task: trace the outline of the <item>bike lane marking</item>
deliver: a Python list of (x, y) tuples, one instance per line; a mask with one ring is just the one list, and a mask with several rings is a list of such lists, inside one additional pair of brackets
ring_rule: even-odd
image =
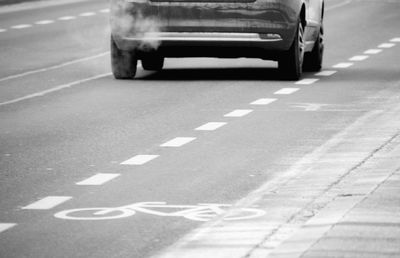
[(120, 176), (120, 174), (113, 174), (99, 173), (91, 177), (76, 183), (76, 185), (101, 185), (116, 178)]
[(207, 123), (201, 126), (196, 128), (195, 130), (198, 131), (213, 131), (218, 129), (227, 124), (226, 122), (211, 122)]
[(18, 224), (12, 223), (0, 223), (0, 233), (1, 233), (11, 228), (16, 226)]
[(22, 209), (37, 210), (48, 210), (53, 208), (73, 198), (70, 196), (48, 196), (38, 201), (24, 207), (22, 207)]
[(193, 137), (177, 137), (160, 145), (162, 147), (180, 147), (189, 143), (195, 140), (197, 138)]
[(124, 165), (142, 165), (147, 163), (159, 157), (159, 155), (137, 155), (119, 164)]

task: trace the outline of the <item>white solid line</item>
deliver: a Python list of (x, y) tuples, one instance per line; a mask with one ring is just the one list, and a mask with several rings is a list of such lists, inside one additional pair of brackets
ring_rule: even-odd
[(54, 21), (52, 20), (44, 20), (40, 21), (34, 23), (36, 24), (39, 25), (45, 25), (54, 23)]
[(365, 50), (364, 54), (377, 54), (382, 52), (384, 50), (380, 49), (370, 49), (366, 51)]
[(317, 76), (331, 76), (336, 73), (337, 73), (337, 71), (331, 70), (325, 70), (327, 71), (322, 71), (318, 73), (314, 74)]
[(74, 16), (62, 16), (64, 17), (59, 17), (58, 20), (63, 21), (67, 21), (76, 19), (76, 17)]
[(260, 99), (259, 99), (250, 103), (250, 105), (267, 105), (272, 103), (276, 101), (278, 99), (274, 98), (262, 98)]
[(299, 81), (298, 81), (294, 84), (301, 85), (309, 85), (314, 83), (318, 81), (320, 79), (312, 78), (306, 78), (308, 79), (303, 79)]
[(70, 61), (49, 67), (30, 71), (19, 74), (17, 74), (1, 78), (0, 77), (0, 82), (2, 82), (8, 80), (15, 79), (34, 74), (42, 72), (45, 72), (56, 69), (82, 62), (87, 61), (101, 57), (106, 56), (104, 55), (108, 55), (111, 53), (108, 51), (106, 52), (100, 53), (100, 54), (83, 58)]
[(10, 27), (13, 29), (23, 29), (32, 27), (32, 25), (30, 24), (19, 24), (21, 25), (17, 25)]
[(227, 124), (226, 122), (211, 122), (207, 123), (195, 129), (195, 130), (202, 131), (213, 131), (220, 128), (221, 127)]
[(0, 223), (0, 233), (5, 231), (17, 225), (18, 224), (12, 223)]
[(391, 42), (400, 42), (400, 38), (394, 38), (389, 41)]
[(160, 145), (162, 147), (180, 147), (186, 144), (195, 140), (197, 138), (193, 137), (178, 137)]
[(279, 95), (286, 95), (291, 94), (298, 91), (300, 89), (298, 88), (283, 88), (279, 90), (274, 93), (274, 94)]
[(100, 173), (82, 181), (76, 183), (76, 185), (101, 185), (121, 175), (119, 174), (110, 174)]
[(92, 12), (87, 12), (79, 14), (79, 16), (83, 17), (87, 17), (96, 15), (96, 13)]
[(110, 9), (103, 9), (98, 12), (102, 13), (110, 13)]
[(333, 68), (346, 68), (350, 67), (355, 63), (339, 63), (335, 65), (334, 64)]
[(142, 165), (160, 156), (158, 155), (137, 155), (133, 157), (132, 158), (125, 161), (119, 164), (123, 165)]
[(242, 117), (247, 115), (252, 112), (254, 111), (250, 109), (238, 109), (236, 110), (235, 110), (231, 112), (224, 115), (224, 117)]
[(353, 56), (353, 57), (348, 60), (350, 61), (363, 61), (369, 58), (369, 56), (363, 55), (359, 55), (357, 56)]
[(42, 210), (46, 210), (51, 209), (71, 199), (73, 198), (69, 196), (49, 196), (29, 205), (21, 208), (24, 209)]
[(111, 73), (107, 73), (103, 74), (91, 77), (81, 80), (66, 84), (54, 87), (44, 91), (38, 92), (19, 98), (3, 102), (0, 103), (0, 106), (8, 105), (30, 99), (47, 95), (47, 94), (62, 90), (77, 85), (94, 80), (106, 77), (111, 75)]
[(380, 48), (391, 48), (395, 46), (397, 44), (391, 43), (385, 43), (381, 44), (377, 47)]

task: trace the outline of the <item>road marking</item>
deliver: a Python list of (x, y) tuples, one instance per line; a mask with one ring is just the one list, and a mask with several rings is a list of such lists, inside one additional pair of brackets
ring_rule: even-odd
[(6, 32), (8, 30), (4, 29), (0, 29), (0, 34), (2, 32)]
[(111, 73), (104, 73), (106, 74), (102, 74), (95, 76), (91, 77), (81, 80), (66, 84), (58, 86), (39, 92), (24, 96), (24, 97), (19, 98), (3, 102), (0, 103), (0, 106), (2, 106), (20, 102), (26, 100), (38, 97), (41, 97), (51, 93), (59, 91), (77, 85), (94, 80), (106, 77), (111, 75)]
[(329, 106), (329, 104), (315, 103), (294, 103), (290, 106), (294, 108), (300, 108), (305, 110), (303, 111), (317, 111), (326, 106)]
[(370, 49), (366, 51), (365, 50), (364, 54), (377, 54), (382, 52), (384, 50), (380, 49)]
[(24, 209), (42, 210), (46, 210), (51, 209), (73, 198), (69, 196), (49, 196), (27, 206), (21, 208)]
[(327, 7), (326, 6), (325, 11), (329, 11), (343, 6), (350, 4), (353, 0), (347, 0), (345, 1), (335, 5), (329, 6), (331, 7)]
[(283, 88), (279, 90), (274, 93), (274, 94), (279, 95), (288, 95), (298, 91), (300, 89), (298, 88)]
[(32, 25), (30, 24), (19, 24), (21, 25), (17, 25), (10, 27), (13, 29), (23, 29), (32, 27)]
[(369, 58), (369, 56), (363, 55), (357, 55), (359, 56), (355, 56), (349, 59), (349, 61), (363, 61)]
[(193, 137), (178, 137), (159, 145), (162, 147), (180, 147), (186, 144), (195, 140), (197, 138)]
[(102, 13), (110, 13), (110, 9), (103, 9), (98, 12)]
[(227, 124), (226, 122), (211, 122), (207, 123), (195, 129), (195, 130), (202, 131), (213, 131), (220, 128), (221, 127)]
[(250, 109), (238, 109), (236, 110), (235, 110), (231, 112), (224, 115), (224, 117), (242, 117), (247, 115), (252, 112), (254, 111)]
[(137, 155), (133, 157), (132, 158), (125, 161), (119, 164), (124, 165), (142, 165), (149, 162), (150, 161), (155, 159), (159, 157), (159, 155)]
[(348, 63), (339, 63), (333, 66), (333, 68), (346, 68), (350, 67), (355, 63), (350, 63), (346, 62)]
[(250, 103), (250, 105), (267, 105), (272, 103), (276, 101), (278, 99), (274, 98), (261, 98), (263, 99), (259, 99)]
[(0, 223), (0, 233), (5, 231), (17, 225), (18, 224), (12, 223)]
[(76, 183), (76, 185), (101, 185), (121, 175), (119, 174), (110, 174), (100, 173), (82, 181)]
[(295, 84), (302, 85), (309, 85), (314, 83), (318, 81), (320, 79), (312, 78), (307, 78), (296, 82)]
[(36, 24), (39, 25), (45, 25), (54, 23), (54, 21), (52, 20), (44, 20), (40, 21), (34, 23)]
[(395, 46), (397, 44), (391, 43), (385, 43), (381, 44), (377, 47), (380, 48), (391, 48)]
[(59, 17), (58, 20), (63, 21), (67, 21), (76, 19), (76, 17), (74, 16), (62, 16), (64, 17)]
[(317, 76), (331, 76), (336, 73), (337, 73), (337, 71), (331, 70), (325, 70), (327, 71), (322, 71), (318, 73), (314, 74)]
[(391, 42), (400, 42), (400, 38), (394, 38), (389, 41)]
[(78, 63), (87, 61), (105, 56), (105, 55), (109, 55), (111, 53), (108, 51), (106, 52), (100, 53), (100, 54), (83, 58), (70, 61), (56, 65), (45, 68), (43, 68), (22, 73), (0, 78), (0, 82), (2, 82), (8, 80), (15, 79), (34, 74), (42, 72), (46, 72), (52, 70), (60, 68)]
[(79, 14), (79, 16), (83, 17), (87, 17), (96, 15), (96, 13), (92, 12), (87, 12)]

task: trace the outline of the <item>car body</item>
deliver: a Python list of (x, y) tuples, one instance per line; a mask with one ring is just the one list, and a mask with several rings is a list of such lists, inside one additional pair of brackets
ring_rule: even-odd
[(301, 75), (303, 67), (312, 70), (317, 70), (321, 69), (323, 51), (323, 26), (324, 4), (323, 0), (111, 0), (111, 53), (114, 76), (120, 79), (135, 77), (137, 59), (141, 60), (144, 69), (151, 70), (161, 70), (165, 57), (211, 57), (230, 58), (247, 57), (278, 61), (279, 68), (286, 77), (292, 79), (298, 79)]

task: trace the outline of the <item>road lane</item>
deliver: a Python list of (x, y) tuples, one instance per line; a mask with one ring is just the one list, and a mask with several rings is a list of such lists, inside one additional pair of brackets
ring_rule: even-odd
[[(82, 85), (25, 101), (1, 107), (2, 134), (1, 163), (2, 170), (0, 223), (19, 223), (2, 234), (0, 245), (8, 247), (0, 252), (3, 256), (102, 257), (145, 257), (173, 243), (201, 223), (180, 218), (163, 218), (142, 214), (120, 220), (97, 222), (66, 221), (54, 218), (53, 213), (67, 209), (102, 206), (112, 207), (145, 201), (166, 201), (172, 204), (194, 204), (208, 202), (231, 204), (270, 179), (278, 177), (296, 161), (322, 144), (366, 112), (377, 109), (382, 102), (397, 92), (399, 78), (397, 61), (400, 53), (396, 46), (310, 85), (296, 85), (292, 82), (279, 81), (273, 63), (250, 60), (240, 60), (234, 64), (229, 60), (220, 60), (212, 63), (207, 59), (168, 60), (167, 69), (159, 73), (140, 72), (138, 81), (115, 81), (110, 76), (87, 82)], [(398, 36), (395, 27), (386, 28), (387, 24), (368, 20), (371, 15), (382, 12), (396, 21), (398, 13), (395, 4), (357, 3), (327, 17), (328, 43), (326, 64), (328, 68)], [(18, 209), (49, 196), (74, 196), (71, 200), (48, 212), (24, 211)], [(99, 173), (117, 173), (122, 175), (101, 186), (74, 185)], [(176, 137), (196, 137), (196, 141), (175, 149), (165, 149), (158, 146)], [(141, 166), (124, 166), (119, 164), (139, 154), (161, 156)], [(53, 75), (39, 74), (29, 78), (35, 80), (33, 87), (44, 78), (53, 78), (54, 82), (45, 87), (57, 86), (57, 82), (68, 81), (66, 77), (59, 77), (65, 71), (63, 67)], [(378, 36), (368, 41), (352, 32), (366, 25)], [(199, 126), (216, 121), (227, 124), (216, 131), (195, 131)], [(279, 98), (276, 102), (257, 107), (249, 104), (262, 98)], [(230, 111), (252, 109), (244, 117), (225, 117)], [(282, 88), (296, 88), (300, 90), (289, 95), (274, 95)], [(315, 111), (306, 111), (310, 104), (320, 104)], [(76, 68), (92, 73), (92, 69), (83, 65)], [(79, 77), (79, 73), (73, 70), (68, 74)], [(354, 14), (361, 18), (353, 22)]]

